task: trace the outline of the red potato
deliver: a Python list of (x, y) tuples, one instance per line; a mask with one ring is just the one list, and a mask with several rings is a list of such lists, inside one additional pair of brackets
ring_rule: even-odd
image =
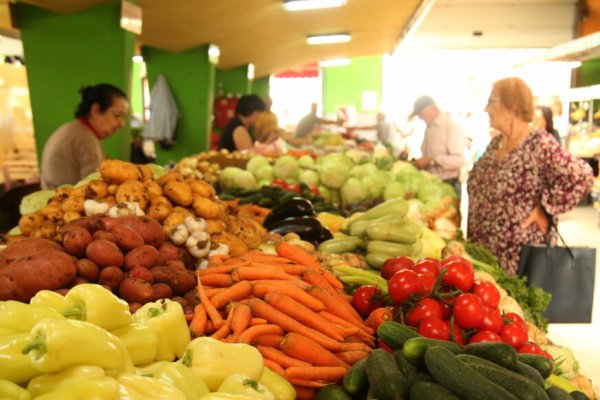
[(113, 292), (117, 290), (120, 284), (124, 278), (124, 274), (122, 270), (118, 267), (114, 266), (108, 266), (100, 271), (99, 276), (98, 283), (109, 288)]
[(55, 291), (55, 292), (63, 296), (66, 296), (68, 293), (70, 289), (68, 288), (64, 288), (56, 290)]
[(197, 291), (196, 289), (192, 289), (185, 293), (183, 296), (185, 298), (189, 305), (194, 306), (199, 302), (198, 298), (197, 297)]
[(15, 300), (26, 302), (40, 290), (56, 290), (67, 287), (75, 277), (77, 273), (75, 258), (62, 251), (52, 250), (42, 252), (15, 260), (11, 263), (0, 270), (0, 300)]
[(171, 298), (173, 293), (171, 287), (165, 283), (156, 283), (152, 285), (154, 292), (154, 301), (161, 299), (169, 299)]
[(172, 289), (174, 294), (180, 295), (196, 287), (196, 281), (193, 276), (184, 271), (176, 270), (167, 266), (156, 266), (151, 269), (152, 274), (156, 283), (167, 283)]
[(120, 218), (116, 218), (107, 216), (103, 216), (102, 219), (106, 227), (106, 230), (110, 230), (114, 225), (119, 224), (120, 224), (119, 219)]
[(66, 252), (72, 255), (80, 257), (85, 255), (87, 247), (92, 240), (92, 236), (89, 231), (84, 228), (80, 226), (74, 226), (64, 232), (63, 237), (63, 247), (65, 248)]
[(91, 282), (97, 282), (99, 274), (99, 269), (97, 265), (92, 261), (86, 258), (76, 260), (75, 266), (76, 265), (78, 277), (79, 276), (86, 279)]
[(116, 243), (119, 248), (126, 252), (132, 250), (136, 248), (144, 245), (144, 240), (141, 235), (136, 232), (132, 229), (127, 226), (120, 224), (114, 224), (109, 230), (110, 233), (113, 234), (116, 239)]
[(158, 252), (154, 246), (148, 245), (144, 245), (132, 250), (125, 255), (124, 262), (125, 269), (129, 270), (136, 266), (141, 266), (146, 268), (150, 268), (157, 264), (158, 256)]
[(84, 278), (77, 276), (71, 281), (71, 282), (70, 286), (73, 287), (77, 285), (86, 283), (90, 283), (90, 281)]
[(125, 278), (121, 283), (118, 290), (120, 297), (128, 302), (135, 303), (139, 303), (143, 304), (153, 300), (154, 298), (154, 291), (152, 285), (146, 281), (140, 279), (134, 278)]
[(149, 217), (126, 216), (119, 219), (120, 223), (129, 227), (140, 234), (146, 244), (154, 246), (158, 248), (164, 242), (165, 238), (162, 229), (162, 225), (155, 220)]
[(99, 239), (91, 242), (86, 249), (86, 256), (101, 268), (108, 266), (122, 267), (124, 258), (121, 251), (116, 244), (105, 239)]
[(171, 299), (171, 300), (176, 302), (180, 304), (183, 307), (181, 308), (189, 306), (187, 300), (180, 296), (176, 296)]
[(57, 243), (48, 239), (36, 238), (27, 238), (10, 245), (0, 252), (0, 269), (21, 258), (31, 256), (41, 252), (45, 252), (50, 250), (61, 251), (64, 249)]
[(185, 264), (180, 260), (169, 260), (168, 262), (167, 260), (166, 266), (170, 267), (176, 270), (183, 271), (187, 270), (186, 269)]
[(160, 265), (165, 265), (167, 261), (179, 258), (180, 248), (175, 245), (171, 242), (164, 242), (158, 249), (159, 255), (157, 263)]
[(135, 278), (143, 280), (150, 283), (151, 285), (153, 282), (153, 276), (149, 269), (146, 268), (141, 266), (136, 266), (127, 272), (127, 277)]
[(135, 313), (139, 308), (141, 308), (143, 304), (139, 303), (130, 303), (129, 306), (129, 310), (131, 314)]
[(106, 225), (101, 216), (85, 216), (87, 217), (78, 218), (74, 220), (68, 222), (62, 226), (61, 231), (63, 234), (71, 228), (75, 226), (81, 227), (87, 230), (92, 234), (99, 230), (106, 230)]
[(107, 240), (111, 242), (116, 244), (117, 240), (115, 236), (111, 233), (107, 231), (103, 230), (99, 230), (99, 231), (94, 232), (93, 236), (92, 236), (94, 240), (102, 239)]

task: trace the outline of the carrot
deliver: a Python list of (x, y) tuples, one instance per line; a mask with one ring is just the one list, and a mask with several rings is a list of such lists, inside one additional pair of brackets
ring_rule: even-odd
[(272, 347), (259, 345), (257, 348), (264, 358), (274, 361), (283, 368), (309, 366), (311, 366), (311, 364), (307, 362), (300, 360), (294, 358), (287, 355), (282, 351)]
[(226, 265), (221, 265), (213, 267), (209, 267), (205, 269), (199, 270), (198, 272), (200, 276), (203, 276), (215, 274), (229, 274), (235, 267), (235, 265), (229, 264), (224, 264)]
[(213, 305), (217, 308), (221, 307), (229, 302), (245, 298), (251, 294), (252, 290), (252, 284), (248, 281), (240, 281), (232, 286), (214, 295), (210, 300)]
[(198, 280), (197, 291), (198, 291), (198, 295), (200, 302), (204, 307), (215, 328), (218, 329), (222, 327), (224, 323), (222, 318), (219, 313), (209, 300), (203, 288), (203, 284), (201, 281), (200, 276), (197, 276)]
[[(352, 333), (364, 340), (365, 339), (371, 340), (374, 338), (370, 334), (362, 330), (362, 328), (355, 325), (351, 322), (345, 320), (335, 315), (334, 315), (327, 311), (320, 311), (319, 313), (322, 317), (331, 322), (339, 325), (348, 330), (349, 331), (358, 328), (358, 333)], [(366, 327), (371, 331), (373, 331), (370, 328)], [(346, 340), (349, 338), (346, 335)]]
[(230, 331), (230, 327), (228, 323), (224, 323), (221, 327), (214, 332), (210, 337), (217, 339), (222, 339), (229, 335)]
[(282, 351), (289, 356), (298, 359), (308, 362), (313, 365), (318, 366), (335, 366), (350, 367), (346, 363), (342, 361), (331, 352), (313, 340), (300, 334), (294, 333), (289, 333), (284, 336), (281, 346)]
[(283, 335), (283, 330), (279, 326), (271, 324), (264, 324), (250, 327), (240, 334), (237, 340), (239, 343), (243, 343), (250, 344), (254, 339), (256, 337), (260, 335), (270, 334), (274, 334)]
[(271, 270), (284, 272), (291, 275), (301, 275), (308, 270), (312, 270), (312, 268), (303, 265), (293, 264), (267, 264), (263, 263), (251, 262), (249, 266), (258, 268), (267, 269)]
[(367, 346), (363, 343), (359, 342), (347, 342), (343, 344), (344, 350), (345, 351), (360, 351), (371, 352), (372, 350)]
[(206, 312), (202, 304), (197, 304), (194, 308), (193, 318), (189, 326), (190, 331), (193, 337), (197, 337), (203, 335), (206, 328), (207, 316)]
[(276, 263), (285, 264), (293, 262), (286, 258), (275, 255), (265, 253), (258, 251), (249, 251), (240, 256), (240, 258), (252, 261), (252, 262), (265, 263)]
[(253, 295), (261, 298), (271, 291), (275, 290), (293, 299), (314, 311), (321, 311), (325, 309), (323, 303), (303, 290), (291, 285), (277, 285), (276, 289), (272, 286), (267, 284), (255, 284), (253, 286)]
[(355, 350), (351, 351), (347, 351), (338, 353), (335, 355), (343, 361), (350, 365), (354, 365), (355, 363), (368, 356), (369, 353), (368, 353), (364, 351)]
[(339, 367), (311, 366), (294, 366), (286, 368), (286, 375), (291, 378), (298, 378), (312, 380), (324, 380), (334, 382), (344, 377), (344, 376), (348, 368)]
[(276, 373), (285, 378), (285, 369), (275, 362), (269, 359), (265, 358), (263, 358), (263, 362), (265, 366), (272, 370)]
[(231, 276), (228, 274), (209, 274), (211, 275), (198, 276), (198, 281), (205, 285), (217, 287), (227, 287), (231, 286), (232, 282)]
[(223, 254), (218, 254), (212, 256), (209, 261), (209, 268), (215, 265), (217, 265), (221, 264), (228, 259), (231, 256)]
[(280, 348), (280, 344), (283, 339), (283, 336), (279, 335), (267, 334), (263, 335), (260, 335), (255, 337), (253, 343), (253, 344), (258, 345), (267, 346), (278, 349)]
[(251, 318), (250, 323), (249, 321), (249, 326), (263, 325), (268, 323), (268, 321), (266, 319), (262, 318)]
[(323, 302), (328, 312), (337, 316), (361, 328), (369, 333), (370, 328), (365, 325), (360, 317), (356, 318), (350, 310), (352, 306), (321, 288), (317, 286), (314, 286), (308, 289), (309, 293), (318, 299)]
[(329, 383), (319, 380), (318, 381), (314, 380), (310, 380), (299, 378), (292, 378), (286, 375), (286, 379), (295, 386), (300, 386), (308, 388), (321, 388), (328, 385)]
[(212, 333), (216, 330), (213, 324), (213, 323), (209, 318), (206, 323), (205, 333), (204, 331), (205, 336)]
[(282, 257), (289, 259), (298, 264), (305, 265), (319, 270), (323, 268), (316, 258), (311, 255), (305, 250), (299, 247), (286, 242), (281, 242), (276, 248), (277, 253)]
[(310, 287), (311, 285), (304, 281), (300, 279), (290, 280), (268, 279), (263, 280), (259, 279), (260, 280), (253, 280), (253, 285), (262, 284), (266, 284), (272, 286), (292, 286), (297, 287), (304, 290)]
[(345, 339), (338, 332), (332, 324), (307, 307), (285, 295), (275, 291), (266, 294), (264, 298), (267, 303), (307, 326), (312, 328), (338, 341), (342, 341)]
[(389, 308), (385, 307), (379, 307), (371, 312), (365, 322), (367, 326), (376, 331), (380, 324), (386, 321), (393, 320), (393, 312)]
[(327, 280), (320, 271), (310, 270), (303, 274), (303, 280), (311, 284), (312, 285), (317, 286), (325, 290), (329, 293), (333, 295), (337, 293), (337, 291)]
[(244, 280), (257, 280), (268, 279), (291, 280), (296, 280), (297, 278), (284, 272), (280, 271), (266, 269), (254, 267), (240, 267), (233, 270), (231, 274), (231, 278), (236, 282)]
[(305, 326), (291, 317), (275, 308), (264, 301), (256, 298), (250, 300), (249, 305), (254, 315), (258, 317), (264, 318), (271, 323), (279, 326), (287, 332), (293, 332), (310, 338), (321, 346), (333, 351), (342, 351), (343, 348), (341, 343), (311, 328)]
[(208, 287), (205, 285), (203, 285), (204, 289), (206, 294), (209, 299), (219, 292), (220, 292), (226, 289), (224, 288), (216, 288)]
[(238, 304), (235, 308), (231, 323), (232, 332), (236, 336), (240, 335), (248, 327), (251, 317), (251, 311), (249, 306), (241, 304)]
[(330, 285), (336, 289), (340, 290), (344, 290), (344, 286), (342, 282), (327, 270), (323, 270), (323, 275)]
[(242, 266), (246, 266), (250, 264), (250, 261), (239, 258), (231, 258), (224, 263), (227, 265)]
[(296, 392), (296, 399), (299, 400), (314, 400), (316, 396), (315, 390), (301, 386), (293, 385), (294, 388)]

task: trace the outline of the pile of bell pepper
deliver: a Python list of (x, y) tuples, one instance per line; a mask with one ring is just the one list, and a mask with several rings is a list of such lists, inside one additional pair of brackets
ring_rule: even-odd
[(15, 301), (0, 302), (0, 398), (20, 400), (37, 399), (43, 400), (85, 398), (114, 400), (161, 399), (188, 400), (250, 399), (285, 400), (295, 399), (294, 389), (287, 381), (264, 366), (262, 356), (255, 347), (243, 344), (230, 344), (206, 337), (191, 338), (182, 307), (179, 303), (166, 299), (146, 304), (133, 314), (129, 312), (128, 304), (100, 285), (82, 284), (71, 289), (66, 296), (49, 291), (40, 291), (28, 304)]

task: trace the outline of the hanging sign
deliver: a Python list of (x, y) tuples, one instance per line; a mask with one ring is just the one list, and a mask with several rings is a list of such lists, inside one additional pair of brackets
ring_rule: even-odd
[(141, 35), (142, 31), (142, 11), (141, 7), (132, 3), (128, 1), (121, 1), (121, 11), (120, 24), (121, 28), (125, 30), (133, 33), (137, 35)]

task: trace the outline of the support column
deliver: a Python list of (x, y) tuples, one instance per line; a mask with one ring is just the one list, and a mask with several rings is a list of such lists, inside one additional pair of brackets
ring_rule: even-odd
[(234, 96), (249, 94), (251, 91), (252, 81), (248, 79), (248, 65), (238, 67), (225, 70), (217, 69), (215, 81), (215, 93), (219, 93), (221, 87), (223, 91), (223, 95), (228, 96)]
[(270, 76), (266, 76), (261, 78), (255, 79), (252, 82), (252, 93), (257, 95), (263, 99), (268, 96), (269, 96), (270, 90), (270, 86), (269, 82), (270, 80)]

